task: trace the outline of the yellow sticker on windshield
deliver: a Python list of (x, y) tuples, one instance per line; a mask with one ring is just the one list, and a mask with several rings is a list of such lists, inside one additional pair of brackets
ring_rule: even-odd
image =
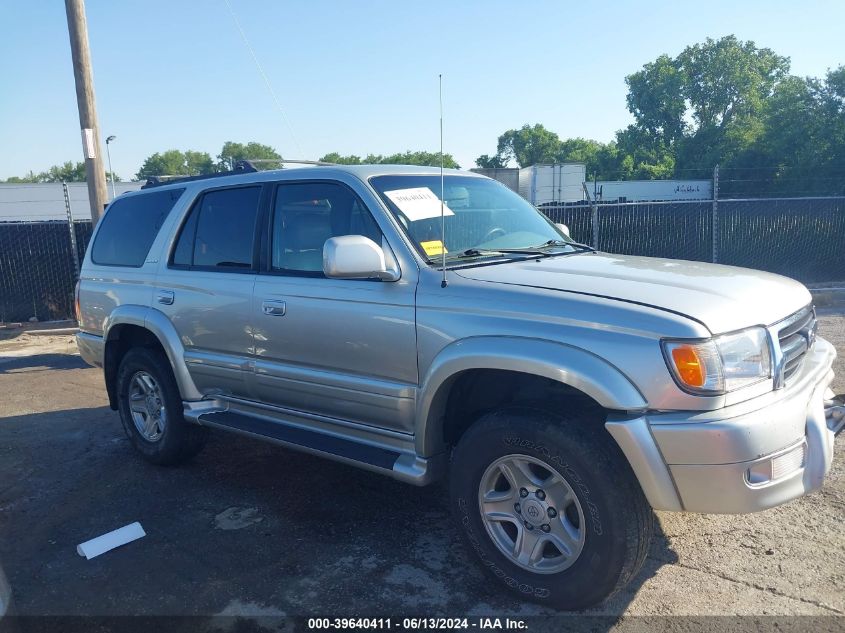
[(448, 252), (443, 245), (442, 240), (434, 240), (430, 241), (419, 242), (426, 254), (430, 256), (437, 255), (441, 255)]

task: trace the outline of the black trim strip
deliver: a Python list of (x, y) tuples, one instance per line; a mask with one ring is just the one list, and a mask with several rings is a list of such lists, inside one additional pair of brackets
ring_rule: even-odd
[(198, 417), (199, 422), (229, 428), (285, 443), (310, 449), (364, 463), (391, 471), (396, 461), (400, 456), (399, 452), (372, 446), (317, 432), (287, 425), (231, 411), (204, 413)]

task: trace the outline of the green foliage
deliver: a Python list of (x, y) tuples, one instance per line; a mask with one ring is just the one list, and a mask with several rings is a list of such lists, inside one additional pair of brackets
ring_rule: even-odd
[(342, 155), (337, 152), (332, 152), (325, 155), (318, 160), (321, 162), (326, 162), (335, 164), (352, 165), (362, 164), (362, 161), (360, 157), (356, 155)]
[(10, 177), (2, 182), (9, 183), (35, 183), (39, 182), (38, 177), (39, 176), (32, 171), (30, 171), (23, 176), (14, 176)]
[(475, 162), (480, 167), (504, 166), (513, 161), (521, 167), (540, 163), (585, 162), (588, 178), (620, 179), (711, 178), (715, 164), (720, 166), (730, 194), (763, 195), (770, 193), (825, 194), (845, 193), (845, 65), (828, 72), (824, 80), (789, 76), (789, 60), (766, 48), (758, 48), (752, 41), (742, 42), (732, 35), (686, 47), (676, 58), (664, 54), (627, 77), (627, 104), (635, 123), (616, 133), (615, 141), (607, 144), (581, 138), (562, 139), (539, 123), (509, 130), (499, 137), (496, 156), (482, 155)]
[[(370, 154), (363, 159), (355, 155), (344, 156), (336, 152), (329, 153), (318, 160), (322, 162), (329, 162), (339, 164), (397, 164), (431, 166), (440, 166), (440, 154), (436, 152), (418, 151), (409, 151), (390, 155)], [(443, 167), (459, 169), (460, 167), (451, 154), (443, 154)]]
[(520, 167), (544, 163), (585, 162), (588, 178), (604, 178), (617, 171), (618, 151), (615, 143), (605, 144), (597, 141), (580, 138), (574, 138), (561, 141), (557, 134), (548, 130), (542, 124), (526, 125), (518, 129), (508, 130), (499, 137), (497, 154), (493, 156), (481, 155), (476, 160), (476, 165), (480, 167), (497, 168), (506, 167), (512, 159)]
[(497, 159), (505, 164), (513, 160), (521, 167), (544, 163), (555, 163), (558, 157), (561, 141), (557, 134), (548, 130), (541, 123), (533, 126), (526, 124), (517, 130), (508, 130), (498, 138)]
[(504, 168), (507, 166), (505, 161), (497, 155), (491, 156), (484, 154), (477, 158), (475, 162), (477, 167), (482, 168)]
[(38, 182), (82, 182), (86, 181), (86, 170), (84, 162), (75, 162), (67, 161), (60, 165), (55, 165), (51, 167), (45, 172), (41, 172), (38, 176)]
[[(229, 141), (224, 143), (218, 158), (218, 166), (221, 171), (231, 170), (239, 160), (280, 161), (282, 157), (273, 147), (256, 142), (240, 143)], [(283, 165), (279, 162), (256, 162), (255, 167), (260, 170), (278, 169)]]
[(766, 133), (763, 119), (769, 97), (788, 70), (789, 61), (767, 48), (757, 48), (753, 42), (743, 42), (732, 35), (716, 40), (708, 38), (704, 43), (688, 46), (675, 58), (662, 55), (625, 79), (628, 86), (627, 104), (636, 122), (617, 134), (617, 142), (625, 157), (631, 157), (626, 163), (638, 177), (665, 177), (678, 170), (699, 176), (710, 172), (717, 163), (727, 166), (740, 157), (747, 159), (749, 151)]
[[(84, 182), (87, 180), (85, 162), (77, 162), (67, 161), (62, 164), (52, 166), (47, 170), (37, 174), (32, 171), (21, 177), (15, 176), (8, 178), (5, 183), (39, 183), (62, 182)], [(107, 181), (113, 177), (115, 181), (120, 180), (118, 175), (108, 172), (106, 174)]]
[(217, 166), (208, 153), (190, 150), (184, 151), (173, 149), (160, 153), (156, 153), (148, 157), (137, 174), (137, 179), (142, 180), (152, 176), (190, 176), (218, 172)]

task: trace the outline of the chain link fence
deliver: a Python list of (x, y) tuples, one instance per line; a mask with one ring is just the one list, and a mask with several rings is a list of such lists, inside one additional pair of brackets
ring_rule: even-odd
[[(760, 269), (789, 276), (806, 283), (845, 282), (845, 251), (842, 247), (842, 238), (845, 234), (845, 197), (810, 197), (653, 202), (577, 203), (539, 208), (553, 221), (567, 225), (574, 239), (597, 247), (603, 251), (626, 254), (708, 261)], [(54, 211), (23, 219), (0, 200), (0, 322), (24, 321), (34, 318), (40, 321), (71, 318), (73, 314), (73, 293), (77, 272), (92, 232), (91, 221), (71, 220), (70, 199), (65, 200), (60, 188), (54, 199), (40, 201)], [(77, 250), (74, 257), (70, 228), (72, 223)], [(80, 208), (77, 215), (88, 212)]]
[(0, 202), (0, 322), (61, 320), (72, 317), (74, 285), (78, 277), (78, 269), (92, 232), (91, 221), (72, 221), (71, 202), (74, 192), (61, 185), (31, 185), (21, 184), (3, 188), (6, 194)]
[(759, 269), (789, 276), (805, 283), (845, 281), (845, 251), (842, 246), (842, 238), (845, 234), (845, 197), (824, 197), (820, 198), (735, 199), (708, 201), (637, 202), (625, 203), (577, 203), (560, 206), (548, 206), (540, 208), (553, 222), (566, 224), (575, 240), (595, 246), (600, 250), (617, 253), (705, 261)]

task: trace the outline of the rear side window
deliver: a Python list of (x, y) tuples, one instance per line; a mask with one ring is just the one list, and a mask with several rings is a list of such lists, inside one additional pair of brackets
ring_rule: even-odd
[(261, 191), (260, 186), (217, 190), (205, 193), (190, 213), (183, 226), (174, 251), (171, 263), (176, 266), (210, 268), (252, 269), (253, 261), (255, 228)]
[(92, 247), (92, 261), (97, 265), (136, 267), (143, 265), (152, 244), (159, 230), (176, 202), (185, 190), (180, 188), (141, 194), (118, 199), (112, 203), (102, 220)]

